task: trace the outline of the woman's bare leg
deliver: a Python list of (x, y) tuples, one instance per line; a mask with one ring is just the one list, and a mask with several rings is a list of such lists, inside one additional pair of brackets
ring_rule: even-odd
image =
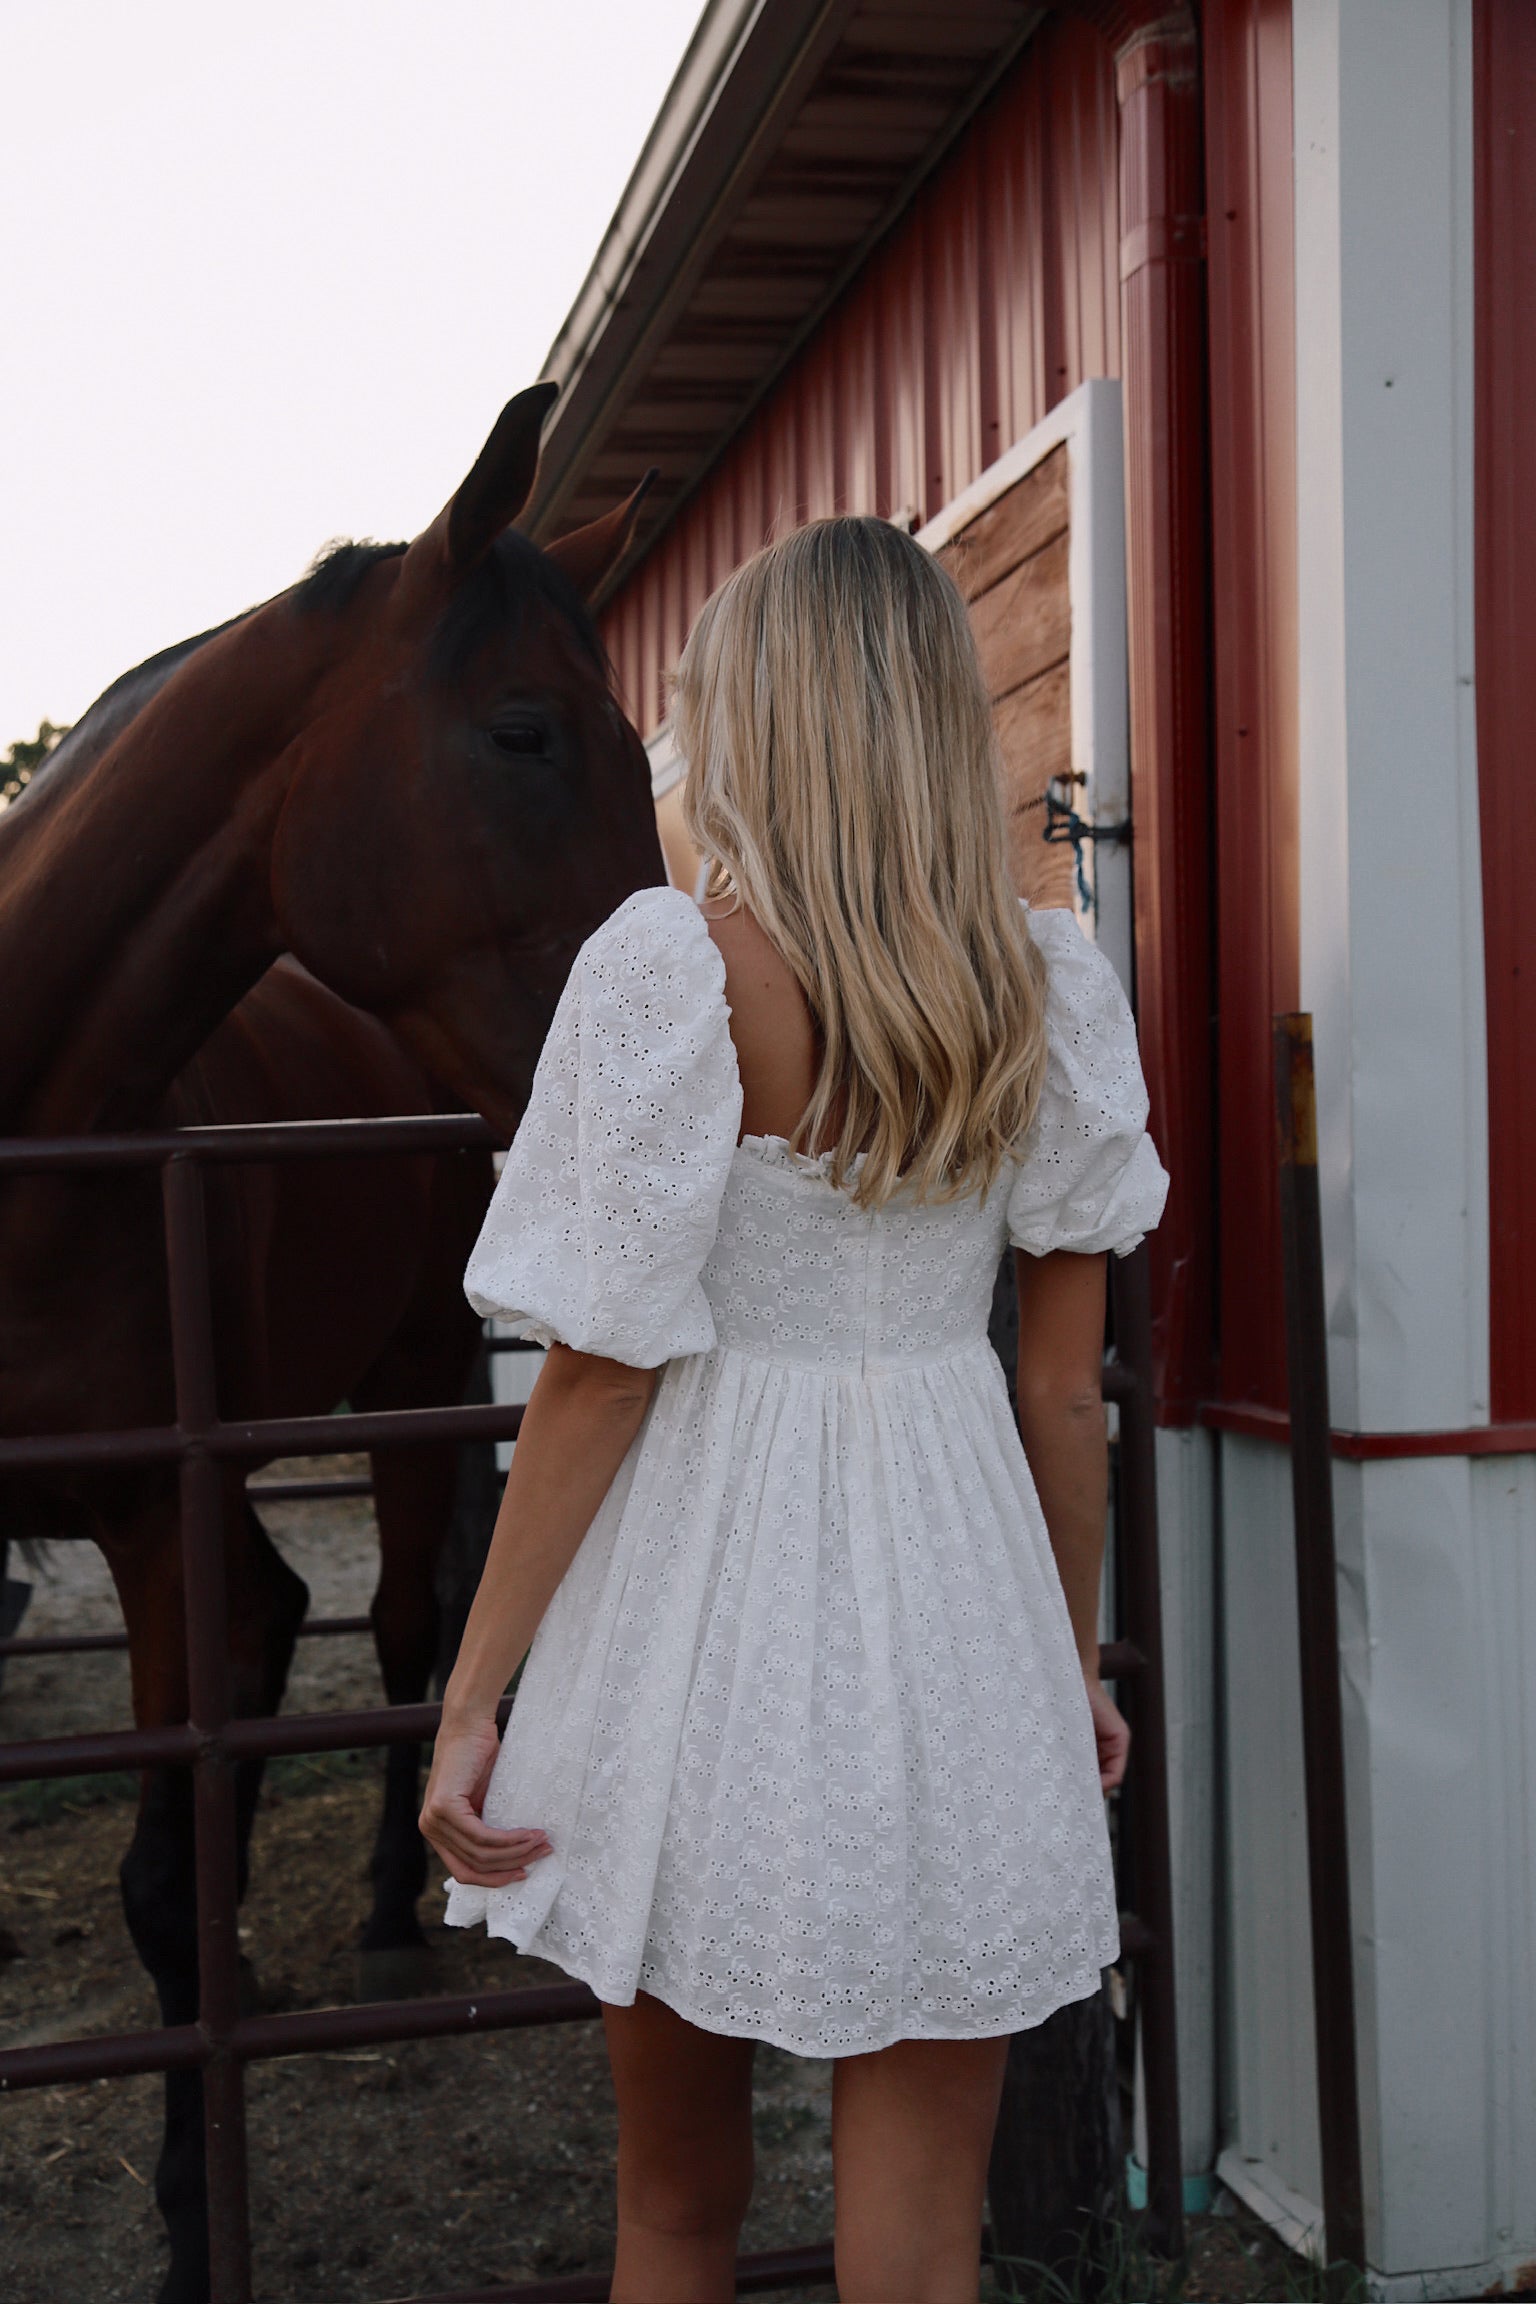
[(640, 1992), (632, 2008), (604, 2005), (605, 2028), (618, 2105), (618, 2238), (611, 2304), (729, 2304), (735, 2293), (734, 2267), (739, 2229), (749, 2203), (753, 2182), (752, 2071), (755, 2043), (702, 2031), (653, 1997)]
[(878, 2052), (838, 2059), (834, 2069), (833, 2132), (836, 2268), (842, 2304), (976, 2304), (986, 2175), (1008, 2047), (1004, 2036), (980, 2041), (904, 2041)]

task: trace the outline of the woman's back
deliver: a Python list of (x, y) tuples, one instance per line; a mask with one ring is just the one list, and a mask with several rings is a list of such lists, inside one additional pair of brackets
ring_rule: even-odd
[(793, 1139), (810, 1102), (819, 1063), (817, 1038), (805, 994), (786, 960), (744, 906), (706, 906), (705, 923), (725, 970), (725, 997), (730, 1013), (730, 1029), (743, 1095), (742, 1134)]

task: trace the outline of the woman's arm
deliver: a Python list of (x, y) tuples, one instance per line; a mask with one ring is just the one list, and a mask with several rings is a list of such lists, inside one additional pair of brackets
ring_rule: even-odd
[(498, 1746), (495, 1709), (645, 1418), (657, 1373), (556, 1346), (550, 1348), (524, 1415), (485, 1566), (448, 1684), (420, 1826), (455, 1878), (469, 1885), (500, 1886), (524, 1876), (527, 1865), (549, 1851), (543, 1830), (496, 1831), (481, 1821), (480, 1810)]
[(1019, 1312), (1017, 1399), (1021, 1433), (1064, 1591), (1094, 1719), (1103, 1789), (1112, 1790), (1123, 1779), (1129, 1743), (1129, 1729), (1100, 1682), (1098, 1670), (1098, 1615), (1108, 1491), (1107, 1434), (1101, 1386), (1106, 1276), (1105, 1256), (1058, 1252), (1037, 1258), (1020, 1251), (1015, 1257)]

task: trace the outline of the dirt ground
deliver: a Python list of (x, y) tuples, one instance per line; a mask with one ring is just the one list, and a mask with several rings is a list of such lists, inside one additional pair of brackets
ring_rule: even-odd
[[(614, 2112), (599, 2027), (574, 2026), (291, 2059), (252, 2067), (248, 2088), (257, 2297), (265, 2304), (336, 2304), (595, 2269), (611, 2259)], [(158, 2142), (160, 2082), (147, 2078), (27, 2092), (0, 2104), (0, 2292), (10, 2304), (150, 2304), (165, 2256), (149, 2182)], [(0, 2047), (137, 2028), (156, 2018), (121, 1919), (115, 1872), (132, 1825), (134, 1785), (122, 1778), (13, 1787), (0, 1795)], [(267, 2010), (341, 2004), (354, 1997), (354, 1956), (378, 1797), (378, 1756), (346, 1754), (273, 1763), (262, 1795), (242, 1936)], [(830, 2065), (761, 2050), (757, 2075), (758, 2187), (743, 2246), (752, 2250), (806, 2243), (831, 2232)], [(12, 1660), (0, 1698), (0, 1740), (129, 1723), (126, 1662), (110, 1655)], [(366, 1608), (372, 1573), (371, 1513), (365, 1501), (267, 1507), (273, 1537), (310, 1585), (315, 1614), (353, 1614)], [(1240, 2304), (1301, 2294), (1294, 2267), (1260, 2226), (1240, 2213), (1197, 2220), (1190, 2268), (1177, 2292), (1193, 2304)], [(116, 1601), (94, 1550), (56, 1547), (34, 1576), (26, 1633), (116, 1628)], [(554, 1980), (558, 1973), (476, 1933), (441, 1928), (436, 1881), (426, 1898), (437, 1991), (459, 1992)], [(310, 1711), (379, 1700), (369, 1642), (350, 1637), (301, 1641), (286, 1708)]]

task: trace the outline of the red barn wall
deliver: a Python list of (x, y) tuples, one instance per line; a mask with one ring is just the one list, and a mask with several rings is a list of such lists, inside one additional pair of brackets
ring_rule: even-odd
[(841, 511), (931, 518), (1086, 377), (1119, 374), (1118, 108), (1111, 52), (1091, 27), (1067, 19), (1048, 22), (965, 135), (605, 613), (602, 630), (630, 707), (646, 735), (666, 716), (665, 678), (707, 593), (762, 543), (810, 518)]
[(1217, 1363), (1222, 1401), (1284, 1410), (1286, 1382), (1270, 1020), (1299, 1005), (1295, 300), (1291, 0), (1210, 0), (1202, 19), (1207, 194), (1212, 564), (1213, 905), (1217, 985)]
[[(1294, 359), (1289, 0), (1208, 0), (1202, 45), (1209, 342), (1208, 437), (1184, 410), (1183, 452), (1209, 462), (1211, 729), (1210, 831), (1210, 866), (1198, 858), (1187, 901), (1203, 916), (1157, 934), (1204, 953), (1207, 876), (1215, 999), (1203, 968), (1183, 968), (1168, 1017), (1182, 1071), (1158, 1070), (1183, 1213), (1158, 1249), (1178, 1263), (1185, 1298), (1164, 1381), (1164, 1412), (1186, 1417), (1204, 1396), (1283, 1408), (1284, 1366), (1271, 1119), (1270, 1016), (1297, 1003)], [(1122, 271), (1147, 293), (1147, 250), (1121, 238), (1121, 100), (1140, 83), (1134, 51), (1119, 89), (1109, 41), (1088, 22), (1051, 17), (952, 152), (604, 613), (604, 634), (631, 709), (647, 735), (666, 716), (666, 677), (703, 598), (756, 547), (803, 520), (840, 509), (929, 519), (1088, 376), (1122, 374)], [(1178, 763), (1191, 795), (1204, 788), (1206, 731), (1190, 725), (1201, 758)], [(1212, 1359), (1203, 1275), (1216, 1265), (1218, 1350)], [(1181, 204), (1201, 206), (1193, 180)]]
[(1492, 1413), (1495, 1422), (1536, 1422), (1536, 1224), (1529, 1213), (1536, 1168), (1536, 913), (1529, 882), (1536, 851), (1536, 638), (1536, 429), (1530, 417), (1536, 402), (1536, 13), (1527, 0), (1479, 0), (1474, 15), (1475, 532), (1477, 732), (1486, 959)]

